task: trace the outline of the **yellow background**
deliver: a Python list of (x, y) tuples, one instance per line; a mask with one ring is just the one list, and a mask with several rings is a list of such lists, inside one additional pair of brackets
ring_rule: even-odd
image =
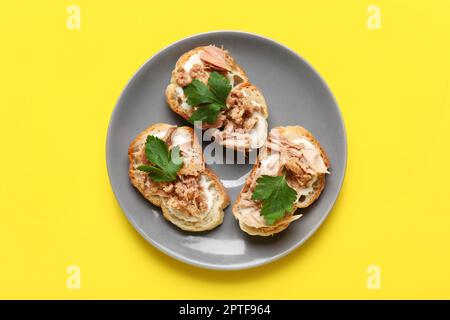
[[(56, 1), (10, 1), (3, 3), (0, 18), (1, 49), (0, 54), (1, 103), (0, 108), (1, 165), (0, 192), (0, 298), (450, 298), (450, 195), (449, 191), (450, 129), (450, 38), (449, 1), (372, 0), (336, 1), (155, 1)], [(224, 29), (242, 30), (264, 35), (287, 45), (307, 59), (327, 81), (342, 110), (347, 129), (349, 153), (347, 172), (342, 192), (330, 216), (314, 237), (292, 254), (272, 264), (251, 270), (232, 272), (209, 271), (189, 266), (165, 256), (143, 240), (127, 221), (116, 201), (109, 185), (105, 162), (105, 144), (108, 122), (115, 103), (130, 77), (154, 53), (175, 41), (195, 33)], [(69, 290), (66, 286), (66, 267), (73, 264), (81, 267), (81, 290)], [(376, 3), (381, 9), (381, 30), (369, 30), (366, 25), (367, 7)], [(381, 267), (381, 290), (369, 290), (366, 285), (368, 266), (373, 264)], [(66, 25), (68, 5), (81, 7), (81, 30), (69, 30)]]

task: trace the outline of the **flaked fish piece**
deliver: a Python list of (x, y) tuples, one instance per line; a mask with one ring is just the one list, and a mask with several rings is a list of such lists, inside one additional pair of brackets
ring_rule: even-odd
[(200, 52), (200, 59), (206, 63), (207, 63), (217, 68), (228, 71), (231, 71), (231, 67), (227, 61), (226, 60), (225, 51), (217, 47), (210, 45), (205, 47), (204, 47), (202, 52)]

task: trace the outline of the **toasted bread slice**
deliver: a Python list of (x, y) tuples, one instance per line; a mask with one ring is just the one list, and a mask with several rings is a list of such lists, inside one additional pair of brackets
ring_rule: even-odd
[[(227, 100), (227, 109), (222, 110), (214, 124), (202, 123), (202, 129), (215, 128), (213, 132), (217, 142), (229, 148), (240, 150), (257, 149), (263, 145), (267, 137), (267, 126), (268, 110), (266, 102), (258, 88), (248, 82), (247, 76), (243, 70), (234, 60), (228, 52), (213, 46), (202, 46), (194, 49), (186, 53), (179, 58), (173, 71), (171, 80), (166, 90), (166, 100), (172, 110), (188, 121), (196, 107), (190, 106), (182, 88), (189, 84), (194, 79), (198, 79), (206, 83), (209, 77), (210, 72), (216, 71), (227, 77), (232, 85), (232, 89)], [(205, 60), (203, 55), (211, 50), (220, 58), (217, 62), (213, 56), (208, 54)]]
[[(198, 232), (212, 229), (221, 224), (224, 216), (224, 209), (230, 202), (229, 197), (219, 179), (214, 172), (205, 167), (202, 151), (191, 127), (178, 127), (162, 123), (151, 126), (139, 134), (129, 146), (128, 155), (130, 163), (129, 170), (129, 175), (132, 185), (137, 188), (142, 195), (153, 204), (161, 207), (164, 217), (183, 230)], [(137, 169), (141, 165), (146, 163), (145, 148), (146, 138), (150, 135), (156, 136), (165, 141), (170, 150), (176, 146), (180, 147), (183, 164), (177, 175), (177, 180), (170, 182), (155, 182), (150, 179), (148, 174)]]
[[(312, 204), (320, 195), (325, 186), (325, 176), (330, 165), (327, 155), (315, 137), (305, 128), (299, 126), (273, 127), (265, 145), (258, 156), (257, 161), (248, 177), (244, 186), (238, 198), (233, 207), (233, 213), (243, 231), (251, 235), (268, 236), (281, 232), (288, 227), (290, 223), (300, 218), (301, 214), (294, 214), (297, 208), (304, 208)], [(261, 201), (256, 201), (251, 199), (258, 178), (263, 175), (277, 176), (283, 173), (286, 175), (286, 180), (289, 186), (298, 193), (291, 212), (287, 212), (283, 218), (272, 225), (268, 225), (261, 213)]]

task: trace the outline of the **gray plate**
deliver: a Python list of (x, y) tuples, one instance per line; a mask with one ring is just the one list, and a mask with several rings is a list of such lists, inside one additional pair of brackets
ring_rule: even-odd
[[(127, 85), (120, 98), (112, 115), (108, 131), (106, 154), (108, 171), (113, 191), (122, 209), (133, 226), (146, 240), (162, 251), (175, 258), (193, 265), (215, 269), (241, 269), (253, 267), (273, 261), (287, 254), (307, 240), (316, 230), (328, 215), (338, 195), (344, 176), (347, 154), (345, 129), (337, 104), (327, 86), (314, 69), (293, 51), (275, 41), (250, 33), (224, 31), (196, 35), (177, 42), (157, 53), (140, 68)], [(331, 163), (331, 174), (327, 178), (326, 188), (319, 199), (309, 208), (300, 211), (305, 215), (280, 234), (266, 238), (249, 236), (241, 231), (231, 212), (231, 205), (226, 209), (224, 223), (212, 231), (200, 233), (183, 232), (164, 219), (159, 208), (154, 206), (141, 196), (131, 185), (128, 178), (127, 147), (138, 133), (152, 124), (161, 122), (180, 125), (189, 125), (182, 118), (172, 112), (166, 103), (164, 93), (176, 61), (185, 52), (195, 47), (209, 44), (224, 45), (248, 74), (249, 78), (263, 93), (269, 106), (269, 128), (282, 125), (302, 125), (315, 135), (328, 153)], [(241, 189), (244, 175), (251, 170), (252, 164), (235, 165), (213, 164), (209, 165), (229, 187), (228, 191), (233, 204)]]

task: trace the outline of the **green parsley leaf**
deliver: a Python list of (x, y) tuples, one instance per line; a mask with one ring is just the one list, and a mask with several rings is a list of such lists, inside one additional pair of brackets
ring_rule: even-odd
[(203, 82), (195, 78), (189, 85), (184, 88), (184, 94), (186, 95), (188, 104), (192, 106), (196, 106), (202, 104), (212, 103), (216, 102), (220, 102), (218, 99)]
[(148, 161), (158, 166), (162, 167), (166, 165), (169, 161), (169, 152), (166, 143), (162, 140), (155, 136), (149, 135), (146, 140), (145, 150), (146, 156)]
[(148, 165), (142, 165), (137, 168), (137, 169), (148, 173), (151, 179), (157, 182), (166, 181), (173, 181), (174, 179), (173, 175), (168, 174), (161, 169), (158, 168), (154, 166)]
[(196, 121), (205, 121), (209, 124), (213, 124), (216, 120), (219, 113), (222, 108), (221, 104), (216, 103), (212, 103), (202, 106), (198, 107), (193, 113), (188, 120), (189, 122), (193, 123)]
[(220, 102), (222, 102), (225, 107), (226, 105), (226, 100), (231, 90), (231, 85), (229, 79), (224, 76), (216, 72), (212, 72), (208, 80), (208, 85), (213, 94), (218, 98)]
[(162, 170), (154, 166), (150, 165), (141, 165), (137, 167), (138, 170), (149, 173), (156, 171), (160, 170)]
[(188, 104), (196, 108), (189, 120), (192, 123), (196, 121), (205, 121), (210, 124), (214, 123), (216, 120), (218, 115), (222, 109), (226, 108), (226, 100), (232, 87), (228, 79), (224, 76), (214, 71), (210, 75), (208, 82), (208, 86), (196, 78), (187, 86), (184, 89), (184, 94), (186, 95)]
[(175, 146), (170, 154), (167, 145), (164, 141), (155, 136), (149, 135), (147, 138), (145, 148), (145, 153), (148, 161), (154, 165), (140, 165), (137, 169), (141, 171), (149, 173), (149, 177), (156, 182), (166, 182), (175, 180), (178, 176), (176, 174), (182, 165), (182, 158), (180, 155), (180, 151), (179, 146)]
[(293, 210), (293, 204), (297, 197), (297, 192), (286, 183), (285, 175), (275, 177), (266, 175), (263, 175), (256, 180), (257, 184), (252, 195), (252, 200), (261, 200), (262, 204), (261, 215), (263, 215), (267, 224), (272, 225), (277, 221), (283, 218), (286, 212), (289, 212)]

